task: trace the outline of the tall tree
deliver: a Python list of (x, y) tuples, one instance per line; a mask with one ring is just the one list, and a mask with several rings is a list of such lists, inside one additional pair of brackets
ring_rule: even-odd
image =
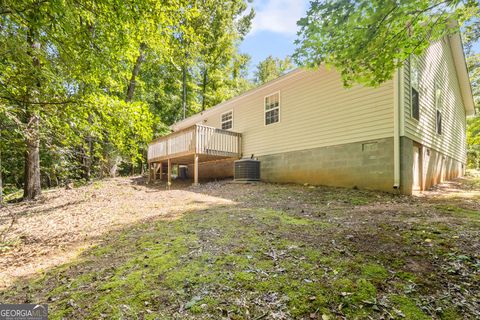
[(257, 69), (255, 72), (255, 82), (258, 84), (262, 84), (279, 77), (287, 71), (292, 69), (294, 66), (289, 56), (285, 57), (284, 59), (276, 58), (270, 55), (266, 59), (262, 61), (257, 65)]
[[(133, 100), (137, 82), (137, 77), (140, 75), (141, 67), (151, 55), (156, 58), (156, 63), (164, 63), (171, 60), (173, 53), (169, 46), (169, 39), (177, 35), (175, 28), (181, 23), (189, 20), (190, 15), (195, 15), (198, 11), (197, 7), (192, 5), (191, 1), (167, 2), (151, 0), (149, 1), (141, 1), (137, 3), (137, 8), (136, 15), (134, 19), (143, 22), (135, 27), (138, 40), (138, 52), (134, 62), (128, 83), (125, 100), (128, 102)], [(195, 37), (195, 32), (190, 29), (182, 29), (183, 38)]]
[(142, 42), (139, 47), (139, 54), (137, 58), (133, 67), (131, 76), (127, 86), (127, 90), (126, 94), (125, 101), (128, 102), (132, 101), (133, 98), (136, 85), (136, 78), (137, 78), (140, 71), (141, 64), (145, 61), (145, 56), (146, 44)]
[(146, 58), (140, 77), (145, 86), (137, 96), (150, 102), (152, 109), (165, 123), (169, 124), (183, 118), (184, 109), (187, 116), (208, 108), (248, 88), (249, 84), (244, 71), (249, 62), (249, 58), (244, 55), (238, 53), (238, 45), (250, 28), (254, 12), (249, 10), (245, 0), (238, 0), (218, 1), (208, 0), (197, 6), (178, 19), (179, 23), (172, 27), (174, 31), (167, 45), (170, 49), (169, 61), (164, 61), (156, 54)]
[[(24, 199), (32, 199), (40, 195), (40, 159), (41, 133), (46, 119), (55, 115), (61, 107), (79, 97), (80, 93), (79, 89), (89, 83), (99, 89), (97, 84), (106, 79), (104, 70), (109, 69), (117, 71), (123, 56), (129, 55), (132, 50), (132, 38), (127, 36), (127, 29), (134, 37), (132, 14), (137, 5), (133, 2), (126, 2), (119, 4), (115, 1), (106, 0), (101, 3), (93, 1), (80, 2), (72, 1), (10, 1), (2, 2), (2, 9), (0, 13), (0, 29), (1, 37), (0, 48), (3, 54), (0, 64), (2, 72), (0, 76), (0, 98), (15, 108), (11, 114), (23, 132), (25, 147)], [(86, 75), (83, 70), (90, 70)]]
[[(3, 178), (2, 180), (3, 175), (2, 158), (2, 151), (0, 147), (0, 209), (3, 205)], [(2, 141), (2, 126), (3, 122), (1, 116), (0, 118), (0, 141)]]
[(469, 166), (476, 169), (480, 169), (480, 90), (480, 52), (475, 52), (474, 48), (475, 44), (480, 44), (480, 17), (477, 17), (469, 22), (463, 30), (463, 38), (465, 42), (465, 49), (467, 57), (467, 65), (469, 72), (470, 79), (476, 110), (476, 115), (467, 120), (467, 135), (468, 157)]
[(0, 2), (0, 121), (7, 125), (2, 129), (1, 157), (3, 169), (2, 181), (8, 193), (23, 188), (25, 199), (36, 198), (41, 192), (40, 186), (56, 186), (69, 179), (91, 179), (92, 175), (100, 177), (119, 168), (129, 170), (142, 165), (151, 135), (169, 132), (167, 125), (181, 118), (181, 102), (186, 106), (187, 115), (209, 107), (249, 87), (245, 74), (249, 58), (238, 53), (238, 43), (249, 29), (253, 12), (248, 13), (246, 0), (229, 0), (224, 2), (183, 0), (168, 3), (160, 0), (99, 0), (48, 0), (8, 0)]
[[(412, 54), (422, 54), (431, 42), (439, 39), (447, 34), (459, 31), (460, 26), (479, 13), (479, 0), (413, 0), (407, 1), (385, 0), (312, 0), (306, 17), (299, 20), (300, 31), (296, 43), (298, 47), (294, 55), (295, 61), (302, 66), (316, 67), (322, 63), (335, 67), (340, 73), (346, 86), (355, 82), (370, 86), (376, 86), (391, 78), (395, 70)], [(458, 21), (458, 25), (452, 21)]]
[(239, 41), (241, 41), (250, 29), (254, 13), (253, 9), (247, 12), (248, 8), (247, 3), (243, 0), (238, 0), (216, 1), (211, 0), (205, 1), (201, 9), (201, 13), (200, 18), (193, 21), (194, 28), (200, 35), (202, 39), (199, 55), (198, 69), (200, 81), (199, 85), (200, 93), (200, 102), (202, 111), (222, 101), (225, 97), (229, 95), (230, 83), (230, 79), (232, 63), (237, 54), (237, 46)]

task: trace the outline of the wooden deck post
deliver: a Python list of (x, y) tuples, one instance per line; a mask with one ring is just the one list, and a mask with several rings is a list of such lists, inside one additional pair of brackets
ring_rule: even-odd
[(152, 178), (154, 171), (152, 169), (152, 163), (148, 162), (148, 166), (149, 174), (148, 182), (149, 184), (152, 180)]
[(156, 180), (157, 164), (155, 163), (153, 163), (151, 168), (150, 171), (151, 180), (155, 181)]
[(194, 156), (194, 185), (198, 185), (198, 161), (199, 159), (198, 154), (195, 153)]
[(163, 164), (161, 161), (159, 164), (159, 172), (160, 172), (159, 176), (159, 180), (162, 181), (163, 177), (162, 178), (163, 174)]
[(171, 168), (172, 170), (171, 163), (171, 159), (168, 159), (167, 165), (168, 163), (167, 173), (167, 177), (168, 187), (172, 186), (171, 185)]

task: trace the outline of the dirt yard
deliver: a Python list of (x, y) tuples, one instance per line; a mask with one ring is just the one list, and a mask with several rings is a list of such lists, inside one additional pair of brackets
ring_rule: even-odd
[(244, 185), (220, 182), (191, 187), (176, 183), (170, 191), (163, 185), (146, 185), (142, 178), (117, 178), (70, 190), (50, 190), (38, 201), (11, 205), (0, 211), (0, 287), (0, 301), (10, 303), (49, 303), (51, 318), (204, 319), (218, 318), (231, 319), (350, 319), (354, 318), (377, 319), (474, 319), (480, 316), (480, 178), (468, 178), (445, 184), (433, 191), (411, 197), (376, 192), (309, 186), (265, 184)]

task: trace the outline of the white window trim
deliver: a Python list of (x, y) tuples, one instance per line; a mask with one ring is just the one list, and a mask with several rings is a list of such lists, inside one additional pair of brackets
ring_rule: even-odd
[[(438, 80), (435, 79), (434, 88), (434, 97), (435, 117), (435, 131), (437, 135), (442, 135), (443, 133), (443, 123), (442, 121), (442, 124), (441, 131), (439, 134), (438, 121), (438, 113), (439, 111), (441, 116), (443, 122), (443, 120), (443, 103), (442, 98), (443, 94), (443, 90)], [(437, 99), (437, 89), (440, 89), (440, 95)], [(438, 102), (437, 104), (437, 100), (438, 98)]]
[[(224, 112), (220, 115), (221, 125), (222, 130), (232, 130), (234, 126), (234, 114), (233, 109), (232, 109), (225, 112)], [(231, 119), (226, 121), (222, 121), (223, 115), (227, 114), (230, 113), (231, 113), (232, 118)], [(232, 124), (230, 129), (223, 129), (223, 124), (230, 121), (231, 121)]]
[[(278, 124), (281, 122), (281, 104), (282, 106), (281, 99), (281, 93), (280, 91), (276, 91), (264, 96), (263, 101), (263, 114), (264, 126), (269, 126), (273, 125)], [(279, 106), (268, 110), (266, 110), (266, 98), (272, 96), (276, 94), (278, 94), (278, 98)], [(267, 124), (266, 121), (266, 113), (269, 111), (275, 110), (273, 109), (278, 109), (278, 121), (274, 123)]]
[[(417, 56), (411, 55), (410, 58), (409, 69), (410, 73), (409, 77), (410, 83), (410, 118), (415, 121), (419, 123), (421, 115), (420, 104), (420, 82), (419, 59)], [(419, 119), (415, 118), (413, 114), (413, 100), (412, 89), (416, 89), (418, 96), (418, 103), (419, 115)], [(417, 85), (415, 86), (413, 85), (412, 80), (412, 60), (416, 59), (417, 75)]]

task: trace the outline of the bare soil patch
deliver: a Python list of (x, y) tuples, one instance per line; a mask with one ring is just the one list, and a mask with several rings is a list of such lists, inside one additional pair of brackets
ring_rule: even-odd
[[(229, 200), (184, 190), (166, 190), (164, 186), (146, 187), (143, 178), (117, 178), (70, 190), (60, 189), (49, 190), (37, 201), (14, 204), (0, 210), (0, 229), (9, 229), (4, 235), (0, 249), (0, 288), (10, 285), (16, 278), (30, 276), (38, 272), (70, 261), (85, 249), (103, 241), (102, 237), (112, 231), (144, 221), (160, 219), (164, 220), (177, 219), (184, 213), (192, 209), (199, 209), (232, 203)], [(15, 217), (15, 223), (10, 227), (12, 216)], [(137, 184), (139, 179), (142, 184)]]

